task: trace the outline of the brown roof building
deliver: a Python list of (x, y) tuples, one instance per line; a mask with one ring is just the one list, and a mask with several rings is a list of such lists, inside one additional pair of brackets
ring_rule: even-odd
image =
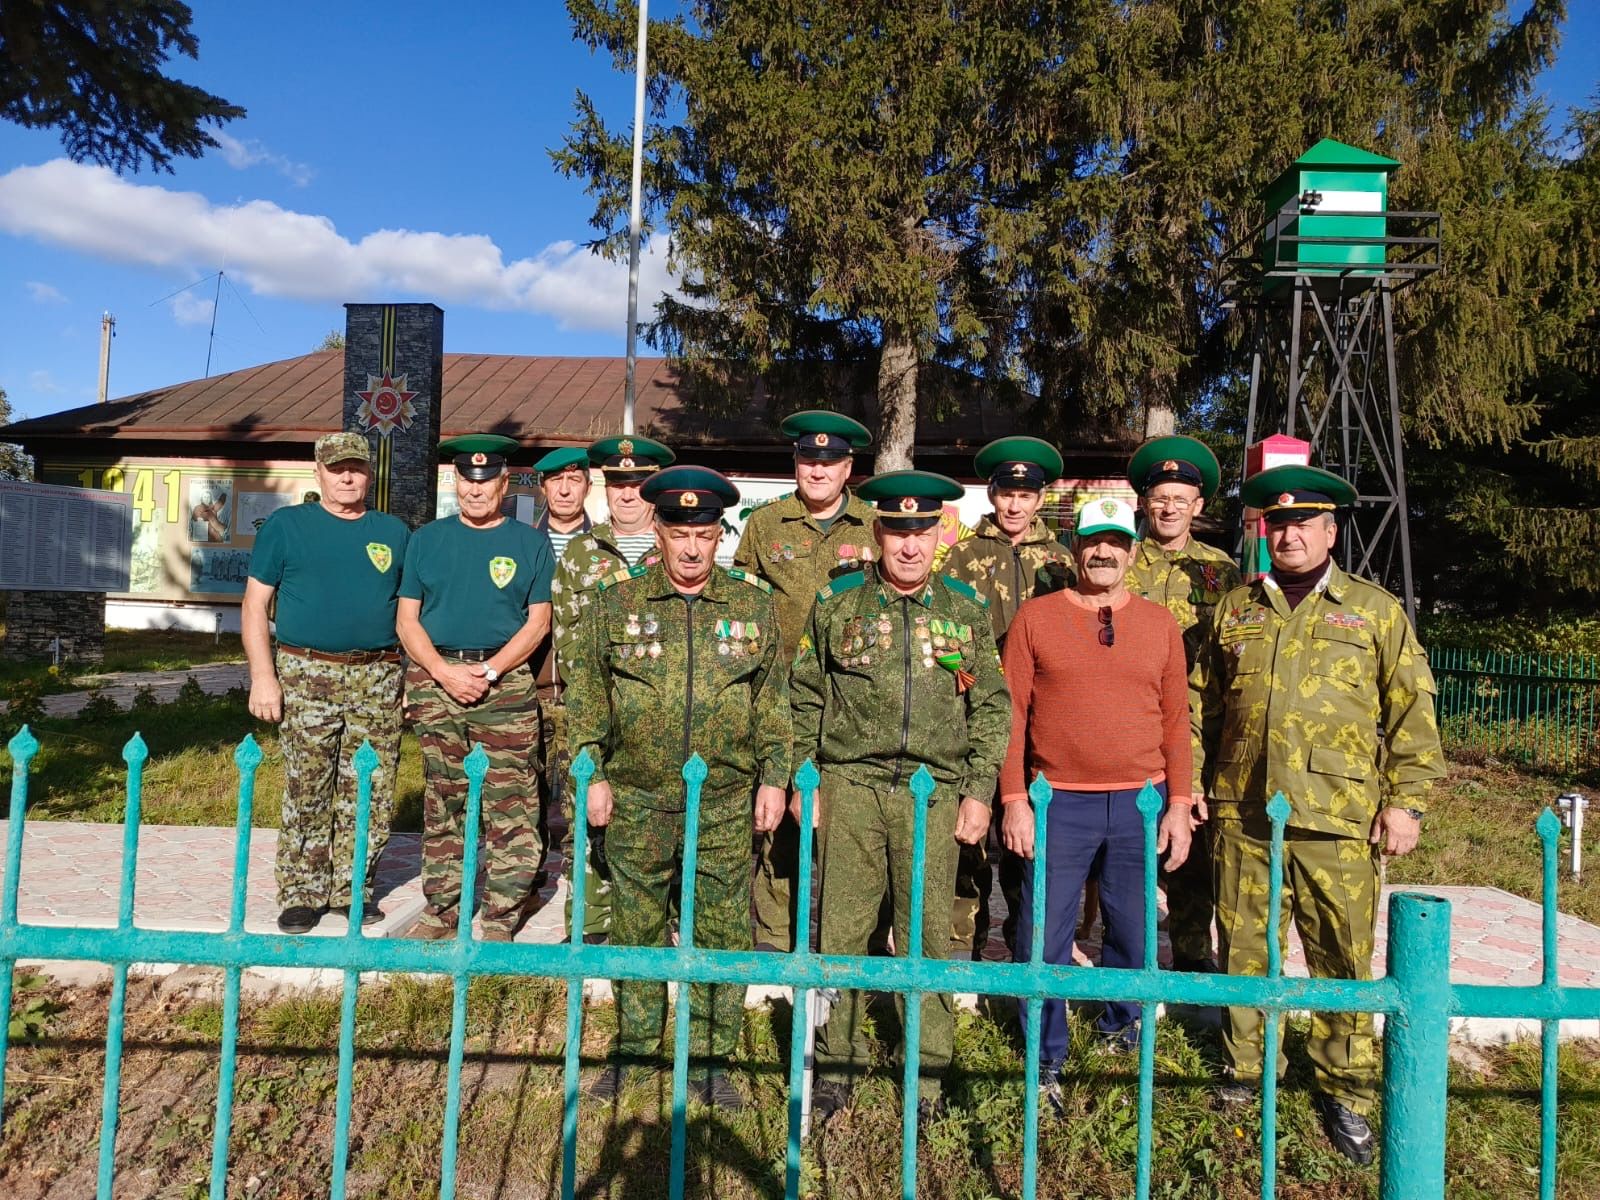
[[(1, 426), (0, 440), (19, 443), (42, 464), (104, 453), (308, 460), (314, 438), (342, 427), (345, 374), (343, 351), (325, 350)], [(496, 432), (519, 439), (528, 450), (527, 463), (552, 446), (582, 445), (621, 429), (626, 363), (620, 358), (444, 353), (440, 433)], [(636, 367), (636, 429), (671, 444), (683, 457), (723, 469), (784, 474), (790, 470), (790, 446), (777, 430), (779, 415), (757, 402), (734, 416), (711, 416), (691, 406), (676, 369), (664, 358), (639, 358)], [(967, 387), (974, 399), (948, 420), (921, 420), (917, 440), (917, 465), (970, 479), (972, 454), (991, 439), (1025, 431), (1020, 416), (977, 397), (979, 389)], [(1127, 446), (1064, 446), (1068, 477), (1116, 476), (1125, 461)], [(870, 403), (860, 403), (851, 412), (870, 427), (877, 425)]]

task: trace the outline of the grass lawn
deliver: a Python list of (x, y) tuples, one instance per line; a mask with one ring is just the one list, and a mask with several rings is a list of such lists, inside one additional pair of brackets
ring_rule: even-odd
[[(470, 991), (458, 1180), (463, 1197), (559, 1195), (564, 990), (559, 983), (495, 978), (476, 981)], [(306, 1198), (326, 1194), (335, 1101), (339, 996), (331, 992), (247, 1005), (241, 1023), (236, 1105), (230, 1152), (230, 1194)], [(396, 1199), (436, 1195), (450, 1004), (449, 985), (396, 981), (360, 992), (349, 1195)], [(205, 1195), (214, 1108), (221, 1004), (137, 981), (130, 988), (116, 1194), (129, 1198)], [(35, 1004), (33, 1030), (13, 1051), (0, 1149), (0, 1192), (14, 1200), (93, 1194), (107, 989), (54, 990), (25, 982), (18, 1002)], [(966, 1013), (960, 1019), (946, 1115), (921, 1127), (918, 1195), (953, 1200), (1019, 1194), (1023, 1075), (1012, 1023)], [(1222, 1108), (1214, 1098), (1212, 1042), (1163, 1021), (1158, 1043), (1152, 1195), (1167, 1200), (1258, 1196), (1259, 1108)], [(1536, 1047), (1478, 1052), (1453, 1069), (1447, 1159), (1450, 1197), (1479, 1200), (1537, 1195), (1538, 1127)], [(690, 1109), (687, 1195), (733, 1198), (781, 1196), (786, 1135), (787, 1009), (748, 1012), (735, 1083), (753, 1103), (735, 1117)], [(1126, 1197), (1133, 1189), (1137, 1134), (1136, 1062), (1097, 1051), (1079, 1028), (1067, 1069), (1065, 1114), (1041, 1119), (1039, 1194), (1044, 1197)], [(580, 1106), (579, 1195), (635, 1198), (666, 1195), (670, 1140), (669, 1080), (635, 1077), (616, 1107)], [(807, 1149), (803, 1186), (813, 1196), (872, 1198), (900, 1195), (898, 1075), (881, 1054), (854, 1101)], [(1328, 1147), (1309, 1102), (1301, 1029), (1290, 1027), (1291, 1074), (1280, 1098), (1279, 1196), (1287, 1200), (1376, 1198), (1378, 1172), (1350, 1167)], [(1561, 1049), (1560, 1197), (1592, 1197), (1600, 1166), (1600, 1047), (1575, 1043)], [(586, 1021), (585, 1056), (595, 1066), (612, 1036), (611, 1009), (593, 1008)], [(898, 1036), (887, 1004), (877, 1011), (886, 1039)]]
[[(192, 704), (173, 704), (138, 712), (124, 712), (102, 721), (49, 717), (33, 730), (41, 745), (30, 770), (29, 819), (117, 822), (123, 819), (126, 802), (126, 768), (122, 749), (134, 732), (140, 732), (149, 750), (142, 794), (142, 820), (154, 824), (234, 826), (237, 813), (238, 774), (233, 755), (244, 735), (253, 732), (264, 754), (256, 776), (254, 819), (257, 826), (278, 826), (285, 778), (276, 727), (257, 721), (247, 712), (243, 696), (237, 693)], [(396, 790), (395, 830), (412, 832), (421, 828), (422, 774), (420, 754), (414, 735), (408, 731), (403, 738)], [(9, 754), (0, 749), (0, 795), (9, 795), (11, 762)]]
[(125, 671), (156, 671), (179, 670), (205, 663), (245, 660), (239, 634), (216, 634), (160, 630), (106, 630), (105, 658), (102, 664), (68, 663), (53, 672), (48, 662), (24, 662), (0, 661), (0, 699), (4, 699), (11, 685), (23, 678), (36, 680), (43, 695), (87, 688), (95, 682), (92, 676)]

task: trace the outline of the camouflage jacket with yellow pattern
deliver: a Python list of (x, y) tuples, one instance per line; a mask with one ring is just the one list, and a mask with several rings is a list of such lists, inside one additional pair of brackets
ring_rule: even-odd
[[(555, 570), (551, 584), (553, 644), (563, 663), (569, 655), (584, 611), (591, 604), (593, 593), (601, 580), (630, 566), (617, 545), (610, 522), (597, 524), (569, 541)], [(658, 562), (659, 555), (652, 551), (644, 557), (642, 566)]]
[(1232, 820), (1259, 812), (1279, 789), (1291, 803), (1291, 828), (1364, 839), (1380, 806), (1419, 808), (1444, 769), (1435, 709), (1436, 688), (1427, 659), (1398, 600), (1384, 589), (1331, 565), (1324, 581), (1291, 612), (1282, 591), (1265, 576), (1226, 594), (1215, 610), (1190, 680), (1195, 794), (1208, 796), (1214, 816)]
[(566, 656), (568, 743), (574, 757), (585, 748), (597, 765), (596, 779), (610, 781), (618, 796), (663, 812), (684, 809), (683, 764), (697, 752), (709, 767), (702, 794), (706, 801), (749, 803), (756, 783), (785, 787), (791, 770), (792, 735), (786, 665), (780, 654), (773, 598), (767, 584), (741, 571), (713, 567), (711, 578), (692, 603), (683, 599), (660, 563), (617, 572), (600, 582), (580, 624), (574, 647)]
[[(939, 786), (990, 804), (1010, 734), (1011, 704), (983, 602), (968, 584), (937, 575), (912, 597), (893, 591), (871, 570), (842, 577), (820, 591), (790, 674), (796, 767), (809, 756), (820, 769), (845, 768), (853, 781), (890, 790), (906, 786), (919, 765), (925, 764)], [(974, 681), (963, 691), (957, 669), (968, 672)]]
[(940, 564), (940, 572), (969, 584), (987, 601), (991, 625), (997, 641), (1003, 638), (1021, 603), (1033, 597), (1061, 590), (1075, 581), (1069, 552), (1042, 519), (1035, 518), (1019, 543), (1014, 544), (989, 514), (979, 522), (972, 536), (954, 544)]
[(1211, 614), (1222, 597), (1241, 585), (1242, 577), (1236, 564), (1226, 553), (1191, 536), (1183, 548), (1175, 552), (1165, 551), (1147, 536), (1139, 544), (1126, 578), (1126, 587), (1134, 594), (1164, 605), (1174, 616), (1183, 632), (1188, 665), (1192, 670), (1200, 646), (1209, 630)]
[(845, 503), (824, 531), (797, 495), (791, 492), (755, 509), (748, 518), (733, 558), (734, 567), (755, 573), (771, 585), (777, 602), (779, 627), (785, 662), (791, 660), (806, 626), (817, 591), (834, 578), (854, 572), (873, 560), (877, 552), (872, 533), (873, 507), (846, 492)]

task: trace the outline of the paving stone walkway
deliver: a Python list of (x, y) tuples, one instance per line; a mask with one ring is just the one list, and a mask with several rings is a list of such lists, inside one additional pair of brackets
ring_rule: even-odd
[[(172, 703), (190, 675), (194, 676), (200, 687), (209, 695), (221, 695), (236, 687), (247, 687), (249, 680), (247, 663), (239, 662), (201, 664), (183, 670), (105, 673), (88, 678), (122, 709), (130, 708), (136, 691), (147, 686), (160, 704)], [(74, 716), (88, 703), (90, 691), (82, 690), (54, 694), (41, 698), (45, 711), (51, 717)], [(5, 703), (0, 701), (0, 711), (4, 711)]]
[[(40, 821), (26, 824), (19, 896), (19, 917), (24, 923), (105, 927), (115, 925), (122, 868), (123, 826), (112, 824)], [(225, 929), (231, 896), (235, 833), (230, 829), (150, 825), (140, 829), (134, 923), (146, 927), (189, 930)], [(1454, 983), (1528, 986), (1539, 982), (1541, 969), (1541, 908), (1528, 900), (1494, 888), (1442, 887), (1424, 889), (1452, 901), (1452, 979)], [(379, 864), (377, 898), (386, 918), (368, 936), (403, 937), (424, 907), (419, 876), (419, 836), (395, 833)], [(245, 926), (251, 932), (275, 932), (276, 905), (273, 872), (278, 830), (265, 827), (252, 831)], [(1600, 928), (1564, 913), (1557, 919), (1561, 983), (1571, 986), (1600, 987)], [(546, 861), (551, 878), (517, 941), (553, 944), (563, 936), (564, 864), (556, 851)], [(258, 981), (283, 987), (334, 983), (338, 973), (262, 968), (252, 973)], [(1476, 1020), (1462, 1031), (1480, 1040), (1503, 1040), (1537, 1031), (1529, 1022)], [(1387, 901), (1381, 904), (1373, 974), (1384, 974)], [(1298, 937), (1292, 933), (1284, 970), (1291, 975), (1307, 974)], [(328, 915), (311, 936), (339, 936), (347, 930), (343, 918)], [(1564, 1022), (1563, 1036), (1600, 1036), (1600, 1023)], [(1002, 961), (1008, 956), (998, 939), (999, 911), (985, 959)], [(585, 991), (597, 998), (610, 994), (604, 981), (591, 981)], [(1098, 929), (1081, 946), (1093, 959), (1098, 954)], [(1158, 953), (1164, 964), (1170, 958), (1164, 932)], [(751, 989), (757, 1000), (780, 989)], [(0, 845), (8, 822), (0, 821)]]

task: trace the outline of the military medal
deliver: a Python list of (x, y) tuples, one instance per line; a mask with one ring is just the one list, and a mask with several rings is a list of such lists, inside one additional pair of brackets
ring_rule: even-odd
[(662, 652), (662, 646), (660, 642), (652, 642), (648, 647), (648, 656), (653, 659), (659, 658)]
[(659, 623), (655, 614), (651, 613), (646, 613), (642, 629), (644, 634), (652, 637), (659, 632)]
[(641, 659), (645, 657), (648, 649), (644, 643), (639, 643), (634, 646), (634, 657)]
[(731, 649), (729, 641), (725, 639), (721, 639), (718, 643), (718, 654), (725, 657), (731, 653)]
[(638, 637), (641, 633), (641, 627), (638, 615), (634, 613), (627, 614), (626, 632), (629, 637)]
[(863, 654), (859, 660), (862, 666), (870, 666), (871, 662), (871, 657), (867, 654)]

